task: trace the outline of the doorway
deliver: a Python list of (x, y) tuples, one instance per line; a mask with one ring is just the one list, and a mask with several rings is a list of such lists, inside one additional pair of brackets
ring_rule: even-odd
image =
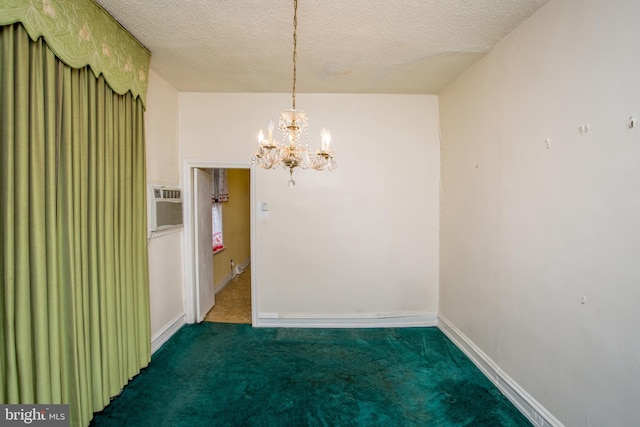
[[(226, 285), (225, 281), (230, 281), (237, 277), (239, 273), (250, 280), (251, 316), (251, 324), (256, 325), (257, 309), (257, 296), (254, 269), (256, 258), (256, 246), (254, 241), (255, 219), (255, 170), (250, 163), (238, 163), (196, 160), (185, 160), (183, 165), (185, 218), (184, 227), (185, 258), (184, 262), (185, 304), (186, 321), (190, 323), (201, 322), (207, 313), (202, 313), (203, 307), (199, 300), (202, 296), (219, 290)], [(197, 195), (198, 193), (197, 170), (209, 171), (215, 169), (222, 169), (233, 170), (232, 176), (248, 178), (249, 195), (239, 195), (248, 199), (244, 201), (244, 209), (248, 210), (249, 242), (250, 248), (235, 248), (227, 247), (213, 257), (210, 249), (208, 253), (209, 266), (205, 264), (206, 257), (202, 256), (202, 250), (197, 247), (202, 244), (202, 240), (207, 238), (206, 233), (198, 232), (198, 223), (203, 221), (199, 217), (206, 214), (206, 210), (198, 209)], [(199, 277), (207, 277), (206, 273), (201, 275), (202, 268), (213, 266), (213, 274), (216, 278), (206, 283), (199, 281)], [(224, 240), (229, 239), (230, 244), (236, 236), (226, 236), (222, 235)], [(232, 191), (233, 182), (230, 182), (230, 200), (233, 196)], [(211, 246), (211, 234), (209, 234), (207, 245)], [(231, 222), (237, 218), (228, 217)]]
[(251, 324), (251, 268), (241, 269), (228, 280), (220, 290), (216, 289), (215, 304), (205, 317), (204, 321), (216, 323)]

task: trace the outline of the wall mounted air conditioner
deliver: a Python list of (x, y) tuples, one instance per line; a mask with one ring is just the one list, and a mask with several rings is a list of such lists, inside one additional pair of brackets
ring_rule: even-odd
[(149, 224), (148, 226), (150, 231), (158, 231), (183, 226), (183, 212), (182, 193), (180, 187), (174, 187), (159, 185), (149, 185)]

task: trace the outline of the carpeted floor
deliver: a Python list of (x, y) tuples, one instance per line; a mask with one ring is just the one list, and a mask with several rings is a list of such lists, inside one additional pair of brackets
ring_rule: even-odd
[(130, 382), (119, 396), (91, 421), (94, 426), (415, 426), (526, 426), (531, 425), (517, 410), (437, 328), (365, 329), (288, 329), (256, 328), (246, 325), (203, 322), (195, 325), (185, 325), (153, 356), (150, 366)]

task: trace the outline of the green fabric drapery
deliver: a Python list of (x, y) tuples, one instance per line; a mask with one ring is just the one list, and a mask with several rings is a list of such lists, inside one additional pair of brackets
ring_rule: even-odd
[(72, 69), (60, 61), (41, 38), (33, 42), (20, 23), (0, 27), (0, 265), (0, 345), (0, 403), (70, 403), (72, 425), (87, 425), (94, 411), (101, 410), (150, 359), (150, 333), (146, 231), (145, 156), (142, 101), (128, 93), (122, 96), (113, 92), (102, 77), (96, 77), (89, 67)]
[(21, 22), (33, 40), (43, 37), (49, 48), (65, 63), (73, 68), (82, 68), (88, 65), (96, 75), (103, 75), (112, 90), (120, 95), (130, 92), (136, 97), (140, 97), (144, 105), (146, 96), (150, 58), (150, 52), (143, 46), (100, 6), (93, 0), (1, 0), (0, 5), (0, 26)]

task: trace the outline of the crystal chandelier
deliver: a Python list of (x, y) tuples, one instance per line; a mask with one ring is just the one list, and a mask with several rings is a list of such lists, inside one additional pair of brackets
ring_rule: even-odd
[(252, 162), (265, 169), (271, 169), (281, 165), (285, 169), (289, 168), (290, 176), (288, 183), (289, 188), (294, 188), (293, 172), (296, 167), (303, 169), (311, 168), (317, 170), (332, 170), (336, 168), (336, 164), (331, 146), (331, 134), (323, 127), (321, 133), (321, 147), (312, 152), (309, 148), (308, 139), (308, 125), (307, 114), (301, 110), (296, 110), (296, 79), (297, 43), (297, 0), (294, 1), (293, 36), (293, 75), (292, 98), (292, 108), (282, 111), (278, 124), (277, 135), (274, 135), (274, 121), (270, 119), (268, 125), (268, 133), (266, 139), (261, 129), (258, 136), (258, 148), (252, 156)]

